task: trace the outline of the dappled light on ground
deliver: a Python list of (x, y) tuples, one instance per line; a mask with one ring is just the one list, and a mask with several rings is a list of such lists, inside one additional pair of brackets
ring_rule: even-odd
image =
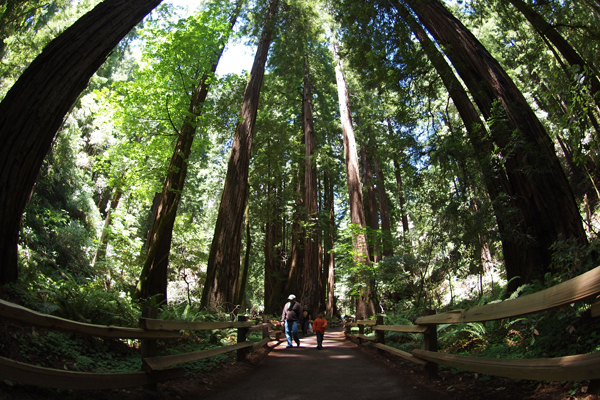
[(419, 393), (412, 387), (407, 385), (402, 377), (380, 364), (375, 362), (357, 349), (355, 344), (345, 339), (343, 331), (339, 330), (326, 332), (322, 350), (316, 349), (316, 335), (300, 337), (301, 347), (286, 348), (285, 340), (273, 348), (265, 360), (255, 371), (244, 378), (209, 396), (208, 399), (238, 399), (242, 396), (247, 399), (296, 399), (314, 397), (315, 393), (322, 393), (328, 399), (368, 398), (377, 399), (395, 399), (411, 400), (436, 398), (424, 393)]

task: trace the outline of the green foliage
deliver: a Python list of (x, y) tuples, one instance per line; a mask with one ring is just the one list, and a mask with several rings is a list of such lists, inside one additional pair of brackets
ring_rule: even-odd
[(34, 363), (42, 367), (71, 370), (71, 371), (108, 373), (129, 372), (136, 372), (140, 370), (141, 361), (139, 350), (129, 347), (122, 343), (109, 340), (90, 339), (79, 335), (71, 335), (63, 333), (50, 331), (39, 331), (33, 330), (28, 333), (21, 332), (16, 334), (21, 350), (21, 355), (26, 362)]

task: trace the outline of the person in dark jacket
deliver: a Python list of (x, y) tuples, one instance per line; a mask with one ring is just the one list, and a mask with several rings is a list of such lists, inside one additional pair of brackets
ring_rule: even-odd
[(287, 348), (293, 347), (293, 343), (292, 338), (296, 343), (299, 348), (300, 344), (298, 332), (298, 326), (300, 321), (302, 317), (303, 310), (301, 305), (296, 300), (296, 295), (290, 294), (287, 302), (284, 307), (281, 320), (284, 325), (285, 329), (286, 338), (288, 343)]

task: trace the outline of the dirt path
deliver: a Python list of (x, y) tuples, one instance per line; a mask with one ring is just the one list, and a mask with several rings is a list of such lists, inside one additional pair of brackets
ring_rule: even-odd
[(301, 339), (301, 347), (286, 348), (286, 341), (281, 342), (274, 348), (256, 370), (210, 395), (203, 398), (224, 400), (231, 399), (283, 399), (288, 400), (313, 398), (340, 399), (384, 399), (407, 400), (434, 399), (433, 395), (420, 392), (408, 385), (401, 376), (380, 363), (375, 362), (357, 349), (356, 345), (345, 339), (342, 331), (327, 331), (322, 350), (316, 350), (316, 336), (312, 335)]

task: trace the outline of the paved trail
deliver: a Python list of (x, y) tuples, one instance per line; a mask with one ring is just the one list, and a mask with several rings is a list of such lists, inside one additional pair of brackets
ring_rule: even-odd
[(255, 399), (304, 400), (359, 399), (430, 400), (434, 399), (431, 395), (421, 393), (404, 383), (402, 377), (381, 364), (374, 361), (357, 349), (355, 344), (345, 339), (342, 331), (327, 331), (322, 350), (316, 350), (316, 337), (312, 335), (306, 338), (301, 338), (301, 347), (287, 348), (285, 340), (276, 346), (256, 370), (240, 380), (231, 383), (226, 387), (204, 398), (217, 400), (239, 399), (250, 400)]

